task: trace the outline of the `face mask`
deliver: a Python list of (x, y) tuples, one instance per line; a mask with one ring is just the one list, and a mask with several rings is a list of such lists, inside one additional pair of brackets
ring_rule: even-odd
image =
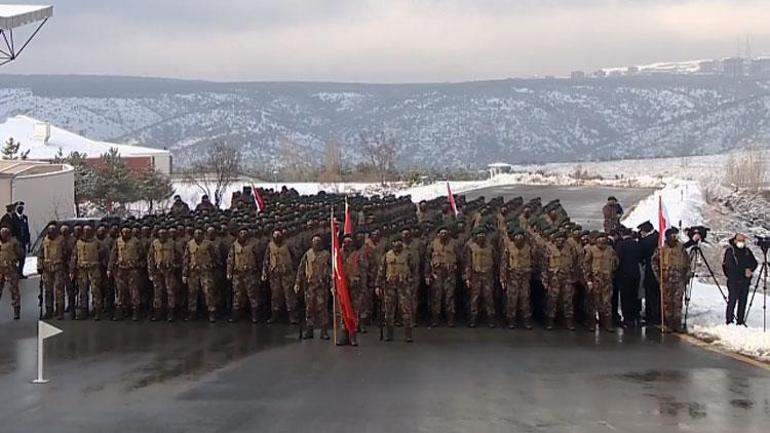
[(737, 248), (741, 249), (745, 248), (745, 242), (741, 241), (735, 243)]

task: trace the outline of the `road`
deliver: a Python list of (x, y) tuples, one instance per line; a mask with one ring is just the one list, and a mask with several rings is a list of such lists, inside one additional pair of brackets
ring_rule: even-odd
[[(360, 348), (337, 348), (325, 340), (298, 341), (296, 327), (246, 324), (51, 321), (65, 331), (45, 343), (48, 385), (30, 384), (36, 373), (36, 278), (23, 283), (23, 320), (10, 321), (7, 292), (0, 303), (0, 433), (101, 433), (292, 432), (573, 432), (766, 432), (770, 423), (770, 372), (691, 345), (674, 336), (638, 331), (617, 334), (532, 330), (417, 328), (414, 344), (406, 344), (399, 329), (396, 343), (379, 342), (377, 331), (360, 337)], [(572, 192), (561, 196), (566, 208), (587, 218), (610, 192)], [(545, 201), (551, 194), (565, 194), (563, 187), (538, 191)], [(611, 192), (629, 204), (636, 196)], [(527, 186), (510, 193), (523, 195), (535, 193)]]
[(609, 196), (616, 196), (627, 212), (636, 203), (650, 194), (654, 190), (647, 188), (586, 187), (552, 186), (526, 185), (508, 185), (484, 188), (463, 194), (469, 199), (474, 199), (482, 195), (488, 200), (497, 196), (502, 196), (507, 200), (520, 195), (526, 201), (539, 196), (544, 204), (553, 199), (559, 199), (562, 204), (569, 214), (571, 219), (590, 229), (602, 229), (602, 207)]

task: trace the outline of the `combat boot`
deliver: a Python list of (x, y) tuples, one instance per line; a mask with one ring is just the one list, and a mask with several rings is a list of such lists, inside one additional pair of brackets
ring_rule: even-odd
[(153, 311), (153, 313), (150, 319), (150, 321), (154, 322), (160, 320), (160, 312), (158, 311)]
[(47, 307), (42, 317), (43, 320), (47, 320), (51, 318), (53, 316), (52, 312), (52, 308), (49, 308)]
[(252, 308), (251, 311), (251, 323), (254, 324), (258, 323), (258, 309), (256, 308)]
[(526, 319), (524, 322), (524, 328), (527, 330), (531, 330), (533, 329), (533, 325), (532, 324), (531, 319)]
[(121, 307), (116, 307), (114, 313), (113, 318), (112, 316), (112, 321), (121, 321), (123, 317), (123, 308)]
[(385, 341), (392, 341), (393, 339), (393, 326), (387, 326), (386, 329)]
[(358, 346), (357, 339), (356, 335), (354, 334), (350, 336), (350, 345), (356, 347)]
[(453, 328), (455, 327), (455, 321), (453, 316), (451, 316), (447, 318), (447, 323), (448, 327)]
[(101, 311), (97, 310), (95, 310), (94, 313), (94, 321), (100, 321), (101, 319)]
[(240, 318), (241, 311), (239, 310), (233, 310), (230, 317), (227, 321), (229, 322), (227, 323), (237, 323)]
[(314, 332), (312, 328), (306, 328), (303, 335), (303, 339), (313, 339), (314, 337)]
[(546, 318), (545, 324), (545, 328), (548, 332), (549, 331), (553, 330), (554, 324), (554, 319), (552, 318)]
[(167, 312), (167, 322), (174, 322), (175, 318), (175, 309), (171, 308), (169, 308)]
[(18, 306), (16, 306), (14, 307), (13, 308), (14, 313), (13, 318), (15, 320), (19, 320), (20, 318), (20, 307)]
[(340, 337), (336, 343), (337, 346), (349, 345), (350, 343), (350, 339), (348, 331), (344, 330), (346, 331), (342, 331)]
[(209, 312), (208, 319), (210, 324), (211, 323), (215, 323), (216, 321), (216, 314), (213, 312)]
[(326, 329), (325, 328), (320, 331), (320, 338), (324, 340), (329, 340), (330, 338)]
[(297, 312), (295, 311), (290, 311), (288, 312), (289, 320), (291, 325), (297, 325), (299, 322), (297, 316)]
[(475, 328), (476, 326), (476, 325), (475, 321), (471, 321), (468, 323), (468, 327), (471, 328)]
[(605, 330), (607, 332), (612, 333), (616, 332), (612, 321), (608, 319), (603, 319), (602, 322), (602, 326)]
[(410, 327), (405, 327), (405, 341), (408, 343), (412, 343), (413, 341), (412, 334), (412, 330), (414, 330)]
[(140, 320), (140, 314), (139, 307), (135, 307), (133, 310), (131, 320), (135, 322)]
[(494, 319), (490, 319), (488, 326), (490, 329), (494, 329), (496, 326), (495, 320)]
[(571, 318), (566, 320), (566, 325), (567, 329), (571, 331), (575, 331), (576, 329), (574, 319)]

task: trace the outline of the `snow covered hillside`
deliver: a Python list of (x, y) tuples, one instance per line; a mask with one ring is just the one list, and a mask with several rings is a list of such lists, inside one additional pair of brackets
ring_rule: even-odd
[(352, 163), (363, 159), (358, 135), (365, 130), (390, 132), (399, 141), (401, 166), (480, 167), (499, 160), (513, 163), (636, 158), (718, 153), (749, 143), (770, 143), (770, 82), (750, 79), (736, 80), (718, 76), (661, 75), (580, 80), (553, 79), (505, 80), (447, 84), (419, 84), (385, 85), (323, 83), (230, 83), (109, 77), (62, 76), (2, 76), (0, 83), (0, 118), (22, 113), (94, 138), (174, 150), (176, 163), (184, 163), (185, 157), (218, 139), (241, 145), (248, 163), (278, 165), (287, 143), (310, 162), (321, 161), (325, 142), (332, 139), (347, 144), (343, 158)]

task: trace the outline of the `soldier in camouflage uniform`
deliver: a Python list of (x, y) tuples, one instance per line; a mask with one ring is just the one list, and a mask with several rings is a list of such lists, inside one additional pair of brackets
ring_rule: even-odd
[[(77, 237), (73, 236), (69, 226), (63, 224), (60, 228), (60, 235), (62, 239), (65, 266), (68, 266), (75, 248), (75, 244), (77, 240)], [(76, 301), (76, 291), (75, 282), (70, 277), (69, 273), (65, 271), (66, 276), (65, 279), (66, 307), (65, 312), (74, 312)]]
[(466, 245), (464, 255), (465, 263), (463, 275), (467, 286), (470, 290), (470, 316), (469, 327), (475, 327), (478, 317), (480, 304), (484, 308), (489, 327), (495, 328), (494, 278), (494, 262), (495, 252), (487, 238), (485, 229), (481, 226), (473, 229), (473, 239)]
[[(303, 338), (312, 340), (314, 327), (321, 329), (320, 338), (329, 339), (327, 332), (329, 317), (327, 308), (331, 284), (331, 260), (329, 252), (322, 249), (322, 240), (320, 236), (314, 236), (311, 240), (311, 246), (302, 256), (297, 272), (294, 287), (295, 295), (304, 290), (304, 295), (306, 310), (306, 317)], [(346, 343), (349, 338), (346, 334), (342, 339)]]
[(343, 236), (342, 249), (343, 266), (348, 285), (349, 290), (357, 316), (357, 322), (358, 332), (367, 333), (366, 327), (368, 319), (370, 300), (367, 277), (368, 279), (369, 266), (365, 252), (363, 248), (356, 248), (356, 244), (350, 234)]
[(404, 247), (402, 239), (397, 238), (392, 241), (392, 247), (382, 258), (378, 273), (375, 291), (378, 297), (382, 300), (386, 330), (385, 341), (392, 341), (397, 308), (402, 320), (405, 332), (406, 342), (412, 342), (412, 332), (414, 317), (412, 309), (414, 296), (412, 292), (414, 285), (411, 280), (414, 276), (414, 271), (411, 267), (413, 263), (408, 252)]
[(216, 245), (209, 239), (205, 237), (202, 228), (195, 228), (193, 237), (187, 244), (185, 252), (183, 270), (183, 282), (188, 285), (188, 315), (186, 320), (193, 320), (197, 317), (198, 296), (203, 293), (208, 314), (209, 322), (214, 323), (216, 319), (216, 300), (214, 288), (214, 270), (217, 253)]
[(173, 322), (177, 306), (178, 287), (177, 283), (176, 264), (183, 261), (183, 257), (179, 255), (173, 240), (169, 238), (169, 234), (167, 228), (160, 228), (157, 232), (157, 238), (153, 239), (150, 245), (147, 257), (147, 272), (153, 285), (153, 310), (152, 321), (161, 320), (164, 296), (166, 297), (167, 321)]
[(249, 238), (249, 230), (243, 226), (238, 232), (237, 237), (230, 247), (227, 260), (227, 277), (232, 283), (233, 294), (232, 309), (232, 315), (228, 321), (232, 323), (237, 321), (244, 306), (248, 303), (250, 310), (252, 323), (257, 323), (259, 303), (257, 286), (258, 262), (257, 242)]
[(413, 293), (412, 310), (415, 321), (414, 325), (416, 326), (419, 309), (419, 305), (418, 298), (422, 281), (423, 281), (421, 263), (424, 253), (423, 243), (419, 238), (415, 238), (411, 229), (405, 227), (401, 232), (401, 238), (404, 245), (404, 249), (409, 252), (411, 263), (410, 268), (413, 270), (414, 274), (411, 280), (413, 287), (411, 291)]
[(518, 315), (526, 329), (532, 329), (531, 319), (532, 313), (530, 299), (531, 293), (532, 251), (523, 229), (515, 224), (511, 224), (508, 229), (510, 241), (506, 242), (500, 265), (500, 280), (503, 291), (506, 296), (506, 317), (509, 329), (514, 329), (516, 325), (516, 316)]
[(547, 296), (546, 307), (546, 330), (553, 330), (557, 307), (561, 307), (566, 327), (570, 330), (575, 330), (574, 321), (574, 309), (573, 305), (575, 265), (577, 259), (572, 246), (566, 243), (566, 234), (561, 231), (553, 235), (552, 240), (547, 247), (548, 264), (547, 268), (546, 289)]
[(293, 289), (294, 277), (293, 256), (281, 230), (274, 230), (272, 238), (267, 247), (264, 258), (262, 270), (262, 282), (269, 281), (271, 296), (271, 316), (267, 323), (275, 323), (284, 306), (288, 313), (291, 324), (298, 324), (296, 294)]
[(459, 248), (456, 241), (450, 236), (449, 229), (441, 226), (436, 237), (428, 246), (425, 258), (425, 280), (426, 286), (430, 287), (431, 307), (431, 327), (438, 326), (442, 310), (446, 318), (449, 327), (455, 327), (455, 297), (459, 258)]
[(663, 300), (663, 332), (680, 332), (682, 319), (681, 315), (684, 292), (691, 273), (689, 257), (684, 247), (678, 240), (679, 230), (673, 227), (665, 231), (665, 242), (663, 247), (656, 250), (651, 261), (654, 274), (657, 280), (661, 282), (661, 289)]
[(594, 245), (587, 247), (583, 263), (583, 267), (587, 288), (587, 318), (589, 331), (594, 331), (596, 324), (596, 315), (598, 311), (601, 325), (609, 332), (614, 332), (611, 314), (611, 300), (613, 275), (619, 264), (618, 258), (613, 249), (608, 246), (607, 234), (602, 233), (597, 235)]
[(90, 224), (85, 224), (83, 231), (83, 236), (76, 242), (75, 251), (72, 255), (70, 266), (70, 279), (78, 281), (78, 307), (75, 315), (76, 319), (81, 320), (88, 317), (89, 293), (90, 291), (93, 301), (94, 320), (100, 320), (103, 307), (103, 286), (101, 266), (105, 261), (107, 254), (101, 243), (94, 238), (94, 230)]
[(108, 276), (114, 277), (116, 285), (116, 307), (113, 320), (121, 320), (127, 311), (130, 305), (133, 310), (132, 320), (138, 321), (141, 307), (140, 278), (140, 267), (142, 267), (141, 252), (142, 247), (139, 240), (134, 237), (131, 228), (125, 227), (121, 229), (121, 235), (111, 253), (108, 269)]
[[(64, 319), (65, 301), (65, 291), (67, 276), (66, 264), (64, 260), (64, 249), (63, 240), (59, 233), (59, 229), (55, 223), (50, 223), (47, 227), (47, 234), (38, 251), (37, 260), (37, 266), (38, 274), (41, 275), (44, 291), (44, 300), (45, 310), (43, 319), (50, 319), (54, 313), (59, 320)], [(54, 298), (56, 308), (54, 309)]]
[(0, 297), (7, 286), (11, 296), (11, 304), (13, 311), (13, 319), (17, 321), (20, 317), (20, 304), (19, 279), (18, 267), (20, 261), (24, 254), (20, 243), (13, 237), (9, 228), (5, 227), (0, 229)]
[(101, 277), (102, 296), (103, 300), (102, 314), (112, 310), (114, 303), (114, 285), (111, 278), (107, 278), (107, 269), (110, 255), (115, 241), (109, 236), (107, 224), (101, 224), (97, 227), (96, 234), (96, 238), (100, 245), (100, 249), (104, 252), (104, 256), (99, 266)]

